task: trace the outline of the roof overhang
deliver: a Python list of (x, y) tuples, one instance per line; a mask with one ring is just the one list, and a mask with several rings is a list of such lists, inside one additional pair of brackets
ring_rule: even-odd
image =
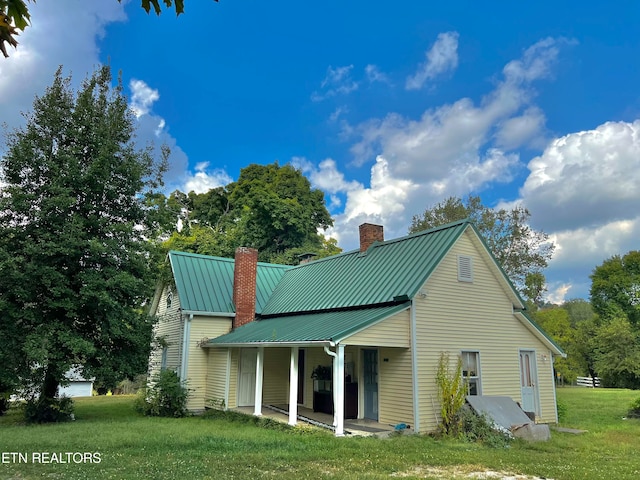
[(219, 348), (240, 347), (244, 348), (253, 347), (311, 347), (309, 346), (318, 347), (324, 346), (333, 347), (337, 344), (332, 341), (327, 341), (323, 340), (321, 341), (291, 342), (248, 342), (226, 343), (210, 343), (208, 342), (201, 345), (202, 348)]
[(313, 312), (267, 318), (250, 322), (226, 334), (209, 340), (202, 345), (208, 347), (219, 347), (294, 346), (324, 345), (334, 346), (346, 338), (363, 329), (410, 307), (409, 301), (398, 304), (369, 306), (365, 308), (359, 308), (344, 310)]
[(199, 316), (216, 317), (227, 317), (231, 318), (235, 317), (235, 313), (229, 312), (212, 312), (192, 310), (185, 310), (181, 310), (182, 314), (189, 315)]
[(567, 355), (560, 346), (555, 343), (533, 320), (528, 317), (524, 311), (515, 310), (514, 314), (541, 342), (548, 346), (552, 353), (563, 358), (567, 358)]

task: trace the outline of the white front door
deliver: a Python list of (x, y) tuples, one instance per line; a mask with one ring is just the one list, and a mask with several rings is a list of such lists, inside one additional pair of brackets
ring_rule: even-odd
[(534, 351), (524, 350), (520, 350), (520, 371), (521, 387), (522, 409), (527, 412), (532, 412), (539, 414), (537, 406), (537, 381), (536, 356)]
[(242, 349), (240, 356), (239, 381), (238, 392), (238, 406), (253, 406), (255, 402), (256, 374), (257, 354), (257, 349), (250, 348), (252, 349)]

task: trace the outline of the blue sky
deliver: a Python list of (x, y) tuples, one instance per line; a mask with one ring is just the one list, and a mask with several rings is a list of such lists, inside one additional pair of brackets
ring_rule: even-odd
[(43, 92), (61, 63), (77, 85), (96, 65), (109, 62), (121, 76), (137, 116), (139, 142), (167, 143), (173, 150), (166, 188), (203, 191), (236, 179), (241, 168), (251, 163), (290, 162), (302, 169), (316, 187), (323, 189), (336, 226), (329, 232), (345, 250), (356, 246), (357, 225), (365, 221), (384, 224), (386, 239), (406, 234), (413, 215), (450, 196), (480, 195), (486, 205), (500, 207), (523, 205), (532, 212), (531, 225), (550, 234), (558, 248), (546, 273), (551, 301), (588, 296), (590, 272), (606, 258), (640, 248), (640, 74), (636, 64), (640, 55), (639, 2), (516, 2), (328, 1), (317, 3), (296, 1), (186, 0), (185, 14), (177, 18), (169, 10), (159, 17), (144, 13), (137, 0), (120, 4), (113, 0), (41, 0), (32, 6), (32, 26), (22, 34), (20, 48), (0, 63), (0, 120), (15, 128), (23, 122), (19, 112), (30, 110), (34, 95)]

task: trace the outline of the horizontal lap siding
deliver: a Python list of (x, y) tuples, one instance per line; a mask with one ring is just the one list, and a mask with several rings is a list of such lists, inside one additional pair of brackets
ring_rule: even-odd
[[(519, 349), (533, 349), (538, 353), (538, 380), (541, 408), (541, 422), (556, 422), (555, 407), (550, 357), (547, 348), (512, 314), (512, 303), (494, 276), (493, 272), (471, 238), (471, 234), (468, 229), (449, 252), (425, 284), (426, 298), (414, 299), (416, 310), (418, 352), (417, 356), (420, 398), (419, 402), (421, 431), (431, 431), (437, 427), (433, 403), (437, 404), (437, 392), (435, 377), (440, 352), (449, 352), (452, 361), (462, 350), (480, 351), (481, 392), (485, 395), (506, 395), (517, 401), (521, 401), (519, 359)], [(473, 257), (473, 283), (458, 282), (457, 277), (457, 255), (467, 255)], [(544, 361), (543, 353), (548, 357)]]
[(221, 401), (223, 401), (226, 408), (228, 401), (225, 397), (226, 389), (226, 381), (228, 354), (228, 349), (216, 349), (208, 349), (208, 361), (205, 392), (205, 406), (209, 406), (209, 402), (213, 403), (216, 407), (221, 407)]
[(205, 403), (205, 395), (207, 380), (208, 354), (209, 349), (200, 346), (203, 341), (207, 339), (212, 338), (228, 333), (231, 327), (231, 319), (224, 317), (200, 317), (196, 316), (191, 320), (190, 333), (188, 347), (188, 360), (187, 383), (189, 391), (189, 397), (187, 405), (188, 409), (197, 411), (204, 409)]
[[(165, 287), (161, 294), (156, 311), (157, 321), (154, 327), (154, 339), (162, 337), (168, 346), (166, 368), (179, 372), (182, 354), (183, 332), (183, 320), (180, 311), (180, 303), (177, 294), (173, 291), (173, 298), (171, 307), (167, 310), (166, 305), (166, 301), (169, 288)], [(160, 373), (162, 361), (162, 346), (152, 350), (150, 357), (148, 376), (150, 381)]]
[(240, 357), (240, 348), (231, 348), (231, 362), (229, 380), (229, 401), (228, 408), (237, 408), (237, 394), (238, 372)]
[(379, 348), (379, 422), (385, 424), (391, 424), (406, 423), (414, 426), (413, 409), (411, 354), (410, 349), (390, 348)]
[(311, 377), (311, 373), (316, 366), (320, 365), (332, 367), (332, 357), (326, 354), (323, 348), (305, 348), (305, 376), (304, 399), (304, 407), (309, 408), (313, 408), (313, 380)]
[(265, 348), (264, 353), (263, 401), (266, 404), (289, 404), (289, 373), (291, 348)]
[(407, 348), (410, 346), (410, 334), (409, 311), (403, 311), (345, 339), (341, 343), (348, 345), (375, 346), (404, 347)]

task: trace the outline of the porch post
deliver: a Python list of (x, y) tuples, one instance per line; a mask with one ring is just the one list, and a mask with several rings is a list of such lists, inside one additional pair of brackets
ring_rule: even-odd
[(262, 416), (261, 407), (262, 402), (263, 378), (264, 350), (263, 346), (258, 347), (256, 362), (256, 374), (255, 391), (254, 414), (256, 416)]
[(333, 385), (336, 392), (335, 395), (336, 400), (334, 405), (336, 425), (335, 426), (335, 435), (339, 437), (344, 435), (344, 380), (345, 376), (344, 363), (344, 345), (338, 344), (336, 347), (337, 354), (336, 363), (336, 375), (333, 382)]
[(288, 424), (294, 426), (297, 422), (297, 416), (298, 372), (298, 361), (299, 347), (291, 347), (290, 370), (290, 379), (289, 384), (290, 388), (289, 403), (289, 417)]

